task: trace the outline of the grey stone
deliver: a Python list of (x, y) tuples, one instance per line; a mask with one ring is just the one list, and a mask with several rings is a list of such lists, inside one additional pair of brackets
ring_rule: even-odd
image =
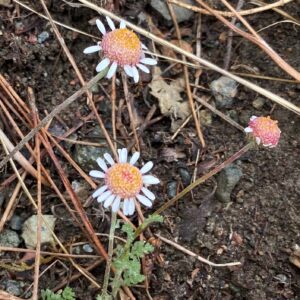
[(213, 81), (210, 85), (210, 88), (215, 98), (216, 102), (216, 107), (219, 108), (231, 108), (233, 101), (234, 97), (236, 96), (238, 84), (236, 81), (228, 77), (224, 76), (223, 76), (218, 79)]
[(11, 219), (9, 225), (10, 223), (10, 228), (14, 230), (21, 230), (22, 226), (22, 219), (21, 217), (17, 215), (13, 215)]
[[(35, 249), (37, 241), (37, 224), (38, 222), (37, 215), (33, 215), (25, 221), (23, 225), (23, 230), (22, 237), (24, 240), (27, 248), (30, 249)], [(41, 232), (41, 244), (45, 243), (49, 243), (54, 244), (54, 240), (51, 233), (51, 230), (54, 231), (55, 224), (56, 218), (52, 215), (43, 215), (43, 220), (44, 218), (45, 222), (42, 221)], [(47, 223), (47, 227), (45, 223)], [(49, 230), (48, 228), (49, 225)]]
[(19, 246), (20, 242), (21, 242), (19, 237), (17, 233), (14, 231), (8, 229), (4, 229), (0, 234), (0, 246), (5, 247), (14, 247), (14, 248)]
[(84, 244), (82, 248), (83, 248), (83, 250), (87, 253), (92, 253), (93, 251), (93, 249), (90, 244)]
[(13, 280), (7, 280), (5, 283), (5, 291), (10, 294), (14, 296), (20, 296), (22, 293), (22, 282), (17, 281)]
[(172, 182), (168, 182), (167, 185), (167, 194), (169, 198), (172, 198), (176, 196), (177, 192), (177, 182), (175, 181), (170, 181)]
[(99, 166), (97, 164), (96, 159), (103, 156), (106, 152), (111, 153), (109, 152), (111, 151), (104, 147), (103, 148), (91, 146), (83, 145), (76, 144), (74, 156), (74, 159), (80, 166), (82, 168), (87, 172), (88, 172), (92, 170), (98, 170)]
[(42, 32), (38, 35), (38, 43), (42, 44), (42, 43), (46, 41), (49, 37), (50, 36), (48, 32), (44, 31)]
[(265, 100), (264, 98), (260, 97), (259, 97), (252, 102), (252, 106), (257, 109), (261, 109), (264, 105), (266, 101)]
[[(172, 21), (171, 14), (170, 16), (169, 10), (164, 0), (151, 0), (150, 4), (152, 8), (164, 18), (167, 22), (171, 23)], [(173, 6), (177, 21), (179, 23), (189, 20), (193, 17), (194, 14), (192, 10), (190, 10), (174, 5)], [(187, 0), (183, 1), (183, 0), (180, 2), (185, 2), (186, 4), (195, 5), (194, 1), (190, 0)]]
[(187, 169), (183, 168), (179, 168), (178, 171), (181, 178), (182, 182), (184, 186), (188, 186), (191, 182), (191, 176)]
[(234, 188), (239, 181), (242, 176), (243, 175), (241, 170), (238, 166), (234, 165), (230, 165), (230, 166), (222, 170), (217, 177), (217, 184), (218, 184), (216, 192), (216, 196), (219, 201), (224, 202), (230, 202), (231, 198), (231, 193)]

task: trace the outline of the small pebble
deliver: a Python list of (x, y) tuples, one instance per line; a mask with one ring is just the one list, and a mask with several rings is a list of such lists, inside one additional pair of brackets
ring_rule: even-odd
[(260, 97), (256, 99), (252, 102), (252, 106), (257, 109), (261, 109), (264, 105), (265, 103), (265, 99)]
[(232, 79), (225, 76), (223, 76), (218, 79), (211, 82), (210, 87), (211, 91), (214, 96), (216, 100), (216, 107), (219, 108), (231, 108), (232, 104), (233, 104), (233, 100), (237, 93), (237, 89), (238, 85), (236, 81)]
[(182, 182), (184, 186), (188, 186), (191, 182), (191, 176), (187, 169), (183, 168), (179, 168), (178, 171), (181, 178)]
[(0, 234), (0, 246), (5, 247), (11, 247), (15, 248), (18, 247), (21, 242), (19, 237), (17, 233), (14, 231), (8, 229), (4, 229)]
[(89, 245), (91, 244), (84, 244), (86, 245), (82, 245), (84, 246), (82, 247), (85, 252), (88, 253), (92, 253), (93, 252), (93, 248)]
[(168, 182), (167, 185), (167, 194), (169, 198), (172, 198), (176, 196), (177, 192), (177, 182), (175, 181), (170, 181), (172, 182)]
[(38, 43), (42, 44), (42, 43), (46, 41), (49, 37), (50, 36), (48, 32), (44, 31), (38, 35)]
[(17, 215), (13, 215), (10, 221), (10, 228), (17, 231), (20, 230), (21, 230), (23, 224), (22, 223), (22, 219), (21, 217)]
[(13, 280), (7, 280), (5, 284), (5, 291), (11, 295), (16, 296), (20, 296), (22, 292), (21, 282)]

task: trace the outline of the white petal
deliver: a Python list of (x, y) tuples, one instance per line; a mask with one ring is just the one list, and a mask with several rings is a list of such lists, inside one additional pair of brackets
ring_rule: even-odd
[(126, 198), (125, 197), (123, 204), (123, 212), (125, 216), (128, 215), (129, 207), (129, 200)]
[(261, 142), (261, 139), (258, 137), (256, 137), (256, 142), (259, 146)]
[(256, 119), (257, 117), (256, 116), (252, 116), (250, 119), (250, 121), (252, 121)]
[(145, 44), (141, 43), (141, 45), (142, 49), (147, 50), (148, 50), (147, 46)]
[(96, 160), (99, 166), (103, 171), (107, 171), (107, 166), (105, 162), (102, 158), (99, 158)]
[(244, 132), (249, 133), (253, 132), (252, 128), (250, 127), (246, 127), (244, 130)]
[(132, 67), (128, 65), (125, 65), (124, 68), (125, 73), (130, 77), (133, 77), (133, 74)]
[(110, 77), (111, 79), (116, 72), (117, 68), (118, 65), (117, 62), (113, 62), (109, 69), (108, 74), (107, 72), (106, 78), (110, 79)]
[(100, 195), (97, 199), (98, 202), (100, 203), (106, 200), (112, 193), (109, 189), (108, 191), (107, 191)]
[(153, 201), (154, 199), (155, 201), (155, 195), (148, 189), (144, 187), (141, 188), (143, 189), (141, 189), (143, 193), (144, 193), (146, 197)]
[(150, 73), (150, 70), (145, 66), (141, 64), (137, 64), (138, 68), (144, 72), (146, 73)]
[(106, 67), (110, 64), (110, 60), (107, 58), (104, 59), (97, 65), (96, 70), (98, 72), (100, 72), (106, 68), (108, 68)]
[(151, 170), (153, 166), (153, 162), (151, 161), (147, 162), (140, 170), (140, 171), (143, 175), (144, 174)]
[(132, 156), (130, 160), (130, 164), (134, 165), (136, 163), (140, 156), (140, 152), (135, 152)]
[(120, 155), (119, 159), (121, 163), (126, 163), (127, 161), (128, 152), (126, 148), (125, 148), (121, 149), (121, 150), (119, 154)]
[(100, 51), (102, 49), (101, 46), (97, 45), (93, 45), (95, 46), (92, 46), (85, 48), (83, 52), (84, 54), (88, 54)]
[(108, 24), (112, 31), (116, 29), (114, 23), (111, 19), (110, 17), (106, 16), (106, 19)]
[(107, 153), (106, 154), (105, 152), (104, 157), (111, 166), (115, 164), (115, 163), (111, 155)]
[(269, 143), (267, 144), (263, 144), (264, 147), (270, 147), (274, 144)]
[(117, 196), (114, 201), (112, 206), (112, 210), (113, 212), (117, 212), (119, 210), (121, 198), (120, 196)]
[(101, 187), (96, 190), (92, 195), (93, 198), (97, 198), (99, 196), (104, 192), (106, 191), (108, 187), (106, 186), (108, 185), (105, 185)]
[(105, 201), (103, 206), (106, 208), (108, 208), (113, 202), (116, 197), (116, 196), (112, 194), (112, 195), (109, 196)]
[(120, 25), (120, 27), (118, 28), (122, 29), (126, 28), (126, 22), (123, 20), (121, 20)]
[(152, 202), (146, 197), (142, 195), (139, 194), (137, 195), (136, 196), (139, 201), (140, 202), (147, 207), (151, 207), (152, 206)]
[(157, 64), (157, 60), (150, 58), (144, 58), (140, 60), (141, 63), (149, 65), (155, 65)]
[(139, 74), (137, 69), (134, 65), (132, 68), (132, 69), (134, 81), (136, 83), (138, 83), (139, 79)]
[(158, 184), (160, 182), (159, 179), (151, 175), (144, 175), (143, 177), (142, 175), (143, 181), (143, 183), (147, 185), (156, 184)]
[(135, 209), (135, 203), (133, 198), (131, 198), (129, 199), (128, 210), (128, 215), (132, 215), (134, 213)]
[(105, 174), (103, 172), (95, 170), (93, 170), (89, 172), (89, 175), (96, 178), (105, 178)]
[(96, 19), (96, 24), (100, 32), (104, 35), (106, 34), (106, 30), (104, 24), (98, 19)]

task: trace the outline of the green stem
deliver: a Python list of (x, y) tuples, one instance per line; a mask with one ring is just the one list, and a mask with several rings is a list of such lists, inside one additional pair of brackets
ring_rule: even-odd
[(153, 213), (156, 214), (160, 214), (165, 210), (171, 206), (177, 201), (197, 186), (205, 181), (219, 172), (224, 168), (239, 158), (245, 153), (249, 150), (255, 147), (255, 143), (254, 142), (250, 142), (226, 160), (211, 171), (208, 173), (199, 178), (194, 182), (188, 186), (177, 195), (173, 198), (164, 204), (158, 209)]
[(114, 235), (116, 226), (117, 214), (116, 212), (112, 212), (111, 223), (109, 237), (108, 256), (105, 272), (103, 285), (102, 294), (104, 298), (107, 294), (107, 290), (109, 282), (111, 265), (112, 261), (113, 252), (114, 240)]

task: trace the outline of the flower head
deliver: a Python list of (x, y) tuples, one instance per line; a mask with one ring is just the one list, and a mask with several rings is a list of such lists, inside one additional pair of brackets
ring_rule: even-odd
[[(97, 162), (102, 171), (94, 170), (90, 171), (90, 176), (104, 179), (104, 185), (99, 188), (92, 194), (93, 198), (97, 198), (98, 203), (104, 202), (104, 207), (107, 208), (112, 205), (112, 211), (117, 212), (121, 204), (121, 200), (123, 200), (123, 213), (126, 215), (132, 215), (135, 210), (135, 198), (144, 205), (148, 207), (151, 207), (154, 200), (155, 196), (146, 186), (159, 183), (159, 180), (155, 177), (151, 175), (143, 175), (152, 169), (153, 165), (151, 161), (147, 162), (140, 170), (135, 165), (141, 153), (135, 152), (128, 162), (127, 159), (128, 153), (126, 148), (118, 149), (119, 157), (119, 162), (114, 162), (114, 161), (109, 153), (104, 154), (104, 159), (98, 157)], [(107, 166), (105, 160), (106, 160), (110, 166)]]
[(157, 65), (157, 60), (150, 58), (146, 58), (143, 49), (147, 49), (140, 41), (137, 35), (132, 31), (126, 28), (125, 22), (121, 20), (120, 28), (116, 28), (112, 20), (108, 17), (106, 17), (107, 22), (111, 30), (110, 32), (106, 32), (104, 24), (98, 19), (95, 21), (98, 28), (103, 35), (103, 40), (96, 45), (88, 47), (83, 50), (85, 54), (101, 51), (103, 52), (103, 60), (96, 66), (96, 71), (99, 72), (110, 66), (106, 77), (111, 78), (116, 72), (118, 66), (122, 67), (127, 75), (133, 78), (136, 83), (139, 81), (139, 73), (137, 68), (147, 73), (151, 71), (144, 65)]
[(260, 117), (252, 116), (249, 122), (248, 127), (243, 130), (247, 133), (251, 133), (255, 138), (256, 142), (258, 145), (262, 144), (263, 146), (272, 148), (277, 146), (277, 145), (279, 141), (281, 132), (277, 124), (278, 122), (274, 120), (272, 120), (269, 116), (267, 117)]

